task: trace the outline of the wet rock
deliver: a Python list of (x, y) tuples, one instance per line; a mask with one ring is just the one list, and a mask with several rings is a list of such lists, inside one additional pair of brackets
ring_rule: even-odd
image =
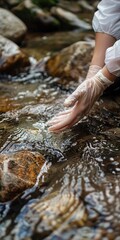
[(32, 0), (32, 2), (41, 7), (47, 7), (47, 8), (57, 4), (58, 2), (58, 0)]
[[(48, 236), (52, 239), (54, 238), (53, 235), (55, 230), (60, 231), (61, 228), (63, 230), (62, 231), (70, 229), (73, 227), (81, 227), (85, 225), (87, 218), (88, 217), (87, 212), (81, 200), (72, 193), (72, 192), (61, 194), (60, 195), (58, 191), (55, 192), (50, 194), (41, 201), (37, 201), (37, 202), (30, 205), (29, 210), (30, 211), (26, 211), (25, 218), (26, 223), (29, 228), (32, 228), (33, 233), (32, 235), (34, 239), (39, 238), (37, 239), (41, 239)], [(21, 220), (21, 224), (18, 223), (17, 228), (17, 233), (18, 231), (19, 233), (23, 226), (23, 222)], [(25, 237), (28, 237), (27, 233)]]
[(81, 5), (79, 6), (85, 10), (89, 11), (93, 11), (94, 9), (94, 7), (88, 3), (88, 2), (84, 0), (80, 0), (79, 2), (78, 0), (78, 4)]
[(78, 2), (72, 1), (69, 3), (69, 1), (63, 0), (61, 0), (58, 4), (58, 6), (68, 11), (75, 13), (79, 13), (81, 10), (81, 8)]
[(115, 139), (115, 141), (118, 137), (120, 140), (120, 128), (112, 128), (104, 132), (102, 132), (102, 134), (107, 136), (111, 138), (109, 139)]
[(40, 153), (32, 152), (31, 152), (27, 150), (23, 150), (25, 151), (21, 151), (10, 154), (0, 154), (0, 180), (1, 184), (0, 193), (0, 201), (3, 202), (7, 201), (14, 198), (20, 193), (26, 189), (32, 187), (35, 183), (38, 175), (44, 163), (44, 159), (42, 155)]
[(12, 100), (8, 98), (4, 97), (1, 97), (0, 104), (0, 113), (5, 113), (11, 110), (16, 109), (20, 106)]
[(4, 0), (6, 1), (2, 0), (0, 2), (0, 6), (4, 7), (2, 8), (7, 8), (5, 7), (9, 8), (7, 7), (12, 8), (14, 6), (15, 6), (20, 3), (21, 0)]
[(7, 10), (0, 8), (0, 34), (16, 42), (18, 42), (22, 40), (27, 30), (27, 29), (24, 23), (10, 12)]
[(47, 13), (37, 6), (38, 5), (33, 4), (31, 0), (24, 0), (26, 1), (22, 1), (19, 5), (12, 9), (12, 10), (18, 17), (24, 21), (30, 30), (35, 31), (42, 31), (58, 29), (60, 24), (58, 20), (53, 17), (48, 13)]
[(106, 94), (104, 95), (109, 95), (113, 94), (114, 91), (114, 95), (116, 95), (120, 93), (120, 77), (118, 77), (115, 82), (115, 83), (110, 86), (110, 87), (106, 89), (104, 93)]
[[(115, 101), (120, 107), (120, 95), (116, 96), (114, 96), (115, 100)], [(119, 80), (120, 82), (120, 79)], [(119, 92), (120, 92), (120, 91), (119, 90)]]
[(74, 14), (59, 7), (53, 7), (51, 10), (52, 15), (59, 19), (63, 25), (61, 26), (64, 28), (74, 29), (75, 28), (81, 28), (85, 30), (89, 30), (91, 29), (91, 25), (82, 20), (81, 20)]
[(14, 70), (16, 71), (22, 67), (23, 67), (29, 64), (29, 61), (25, 54), (23, 53), (17, 45), (10, 40), (7, 39), (0, 35), (0, 73), (7, 72), (5, 71), (10, 72), (13, 67), (13, 72)]
[(89, 66), (90, 60), (91, 60), (94, 46), (94, 42), (88, 43), (89, 42), (80, 41), (82, 42), (78, 42), (64, 49), (60, 52), (49, 59), (46, 64), (46, 68), (49, 74), (55, 77), (69, 78), (73, 80), (78, 80), (80, 76), (84, 78), (86, 74)]

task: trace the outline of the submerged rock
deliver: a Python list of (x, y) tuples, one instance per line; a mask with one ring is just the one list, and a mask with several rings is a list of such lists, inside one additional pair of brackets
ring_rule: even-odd
[(26, 189), (32, 187), (35, 183), (38, 175), (44, 163), (44, 158), (40, 153), (28, 151), (29, 150), (26, 150), (22, 151), (16, 152), (12, 154), (8, 153), (9, 154), (0, 154), (0, 201), (3, 202), (8, 201), (14, 198), (20, 193)]
[(10, 99), (5, 97), (1, 97), (0, 104), (0, 113), (5, 113), (14, 109), (17, 109), (19, 106), (19, 104), (15, 103), (16, 102)]
[(7, 10), (0, 8), (0, 34), (16, 42), (21, 41), (25, 34), (27, 30), (27, 29), (24, 23), (14, 15), (10, 12)]
[[(70, 230), (71, 228), (75, 228), (84, 226), (86, 223), (88, 216), (87, 212), (83, 203), (80, 199), (71, 192), (67, 193), (63, 193), (61, 194), (57, 191), (53, 193), (48, 194), (50, 195), (42, 199), (44, 200), (40, 200), (35, 203), (31, 203), (29, 207), (24, 215), (24, 218), (26, 222), (26, 229), (29, 231), (26, 231), (26, 240), (30, 231), (31, 228), (32, 230), (32, 237), (35, 239), (42, 239), (47, 237), (48, 235), (48, 239), (59, 239), (54, 236), (56, 230), (59, 233), (62, 228), (62, 231)], [(20, 222), (22, 223), (21, 224), (17, 223), (16, 225), (17, 233), (20, 234), (21, 229), (23, 229), (24, 220)], [(58, 238), (61, 239), (63, 238)]]
[(60, 20), (63, 24), (63, 28), (65, 28), (65, 27), (73, 29), (74, 28), (81, 28), (85, 30), (89, 30), (91, 29), (91, 25), (82, 20), (81, 20), (74, 14), (59, 7), (53, 7), (51, 10), (52, 15), (58, 18), (58, 20)]
[(10, 72), (13, 67), (13, 71), (25, 66), (29, 64), (29, 61), (25, 54), (23, 53), (17, 45), (10, 40), (0, 35), (0, 73), (7, 72), (5, 71)]
[(107, 136), (111, 138), (109, 139), (115, 139), (115, 141), (118, 137), (120, 140), (120, 128), (116, 127), (118, 128), (112, 128), (104, 132), (102, 132), (102, 134)]
[(80, 76), (84, 78), (86, 74), (89, 66), (90, 60), (91, 60), (94, 46), (94, 42), (88, 43), (90, 42), (86, 42), (82, 41), (81, 42), (77, 42), (66, 48), (61, 51), (49, 59), (46, 64), (46, 68), (49, 74), (55, 77), (69, 78), (73, 80), (78, 80)]
[(30, 30), (35, 31), (44, 31), (49, 30), (47, 31), (53, 30), (59, 28), (60, 23), (59, 22), (58, 20), (53, 17), (47, 12), (47, 13), (40, 8), (36, 5), (30, 0), (24, 0), (26, 1), (22, 1), (19, 5), (12, 9), (12, 10), (18, 17), (24, 21)]

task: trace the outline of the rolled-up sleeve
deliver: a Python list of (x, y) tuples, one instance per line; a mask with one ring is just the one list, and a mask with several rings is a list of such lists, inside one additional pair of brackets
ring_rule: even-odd
[(114, 37), (118, 40), (119, 38), (120, 40), (120, 0), (112, 0), (106, 1), (108, 0), (102, 0), (98, 5), (98, 11), (95, 12), (93, 19), (93, 28), (95, 32), (103, 32), (113, 36)]
[(114, 37), (115, 37), (116, 41), (114, 45), (106, 50), (105, 59), (105, 63), (109, 71), (109, 72), (118, 77), (119, 75), (120, 77), (120, 0), (112, 0), (106, 1), (108, 0), (102, 0), (98, 5), (98, 11), (95, 12), (93, 19), (93, 28), (95, 32), (99, 32), (106, 33)]
[(107, 49), (105, 59), (105, 63), (109, 72), (118, 77), (120, 76), (120, 40), (119, 40), (117, 41), (116, 41), (114, 45), (111, 47)]

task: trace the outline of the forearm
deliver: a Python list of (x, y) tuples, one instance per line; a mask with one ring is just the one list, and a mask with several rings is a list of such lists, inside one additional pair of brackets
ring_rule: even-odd
[(95, 41), (95, 45), (92, 61), (91, 60), (91, 65), (97, 65), (101, 67), (102, 67), (106, 64), (104, 62), (105, 60), (105, 55), (106, 51), (109, 47), (113, 46), (113, 45), (116, 41), (116, 39), (112, 36), (108, 34), (99, 32), (97, 33), (96, 34)]

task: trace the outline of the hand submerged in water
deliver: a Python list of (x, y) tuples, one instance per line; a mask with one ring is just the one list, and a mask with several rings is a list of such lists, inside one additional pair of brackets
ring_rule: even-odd
[(88, 114), (90, 110), (98, 98), (102, 95), (104, 90), (113, 83), (113, 82), (108, 79), (103, 75), (101, 69), (94, 77), (86, 79), (83, 83), (79, 85), (77, 89), (65, 100), (64, 105), (66, 107), (71, 107), (71, 108), (58, 114), (49, 121), (48, 124), (50, 125), (49, 130), (49, 131), (54, 132), (60, 132), (71, 127), (80, 120), (87, 114)]

